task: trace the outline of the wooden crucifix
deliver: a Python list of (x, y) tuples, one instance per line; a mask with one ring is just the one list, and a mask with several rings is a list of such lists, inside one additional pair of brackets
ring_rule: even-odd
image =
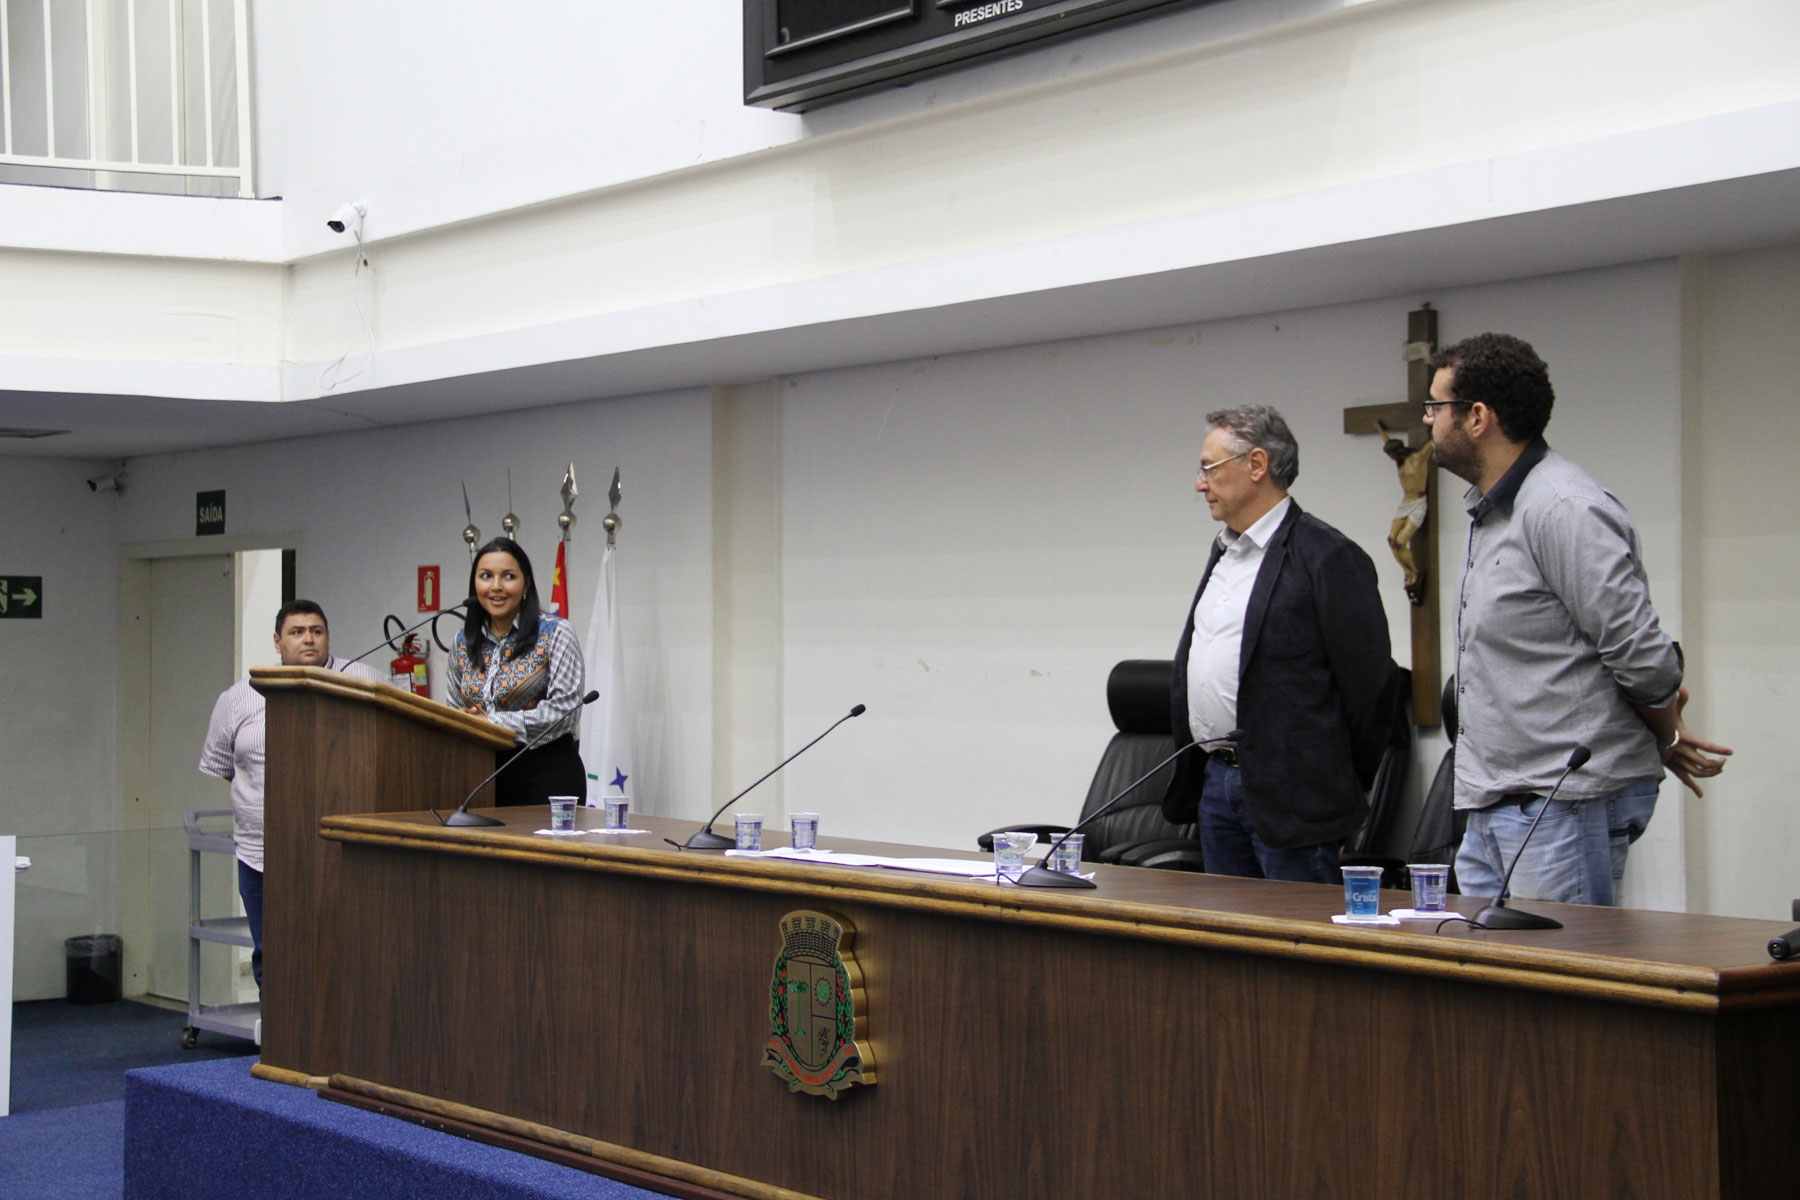
[(1437, 347), (1437, 312), (1427, 303), (1409, 314), (1404, 356), (1408, 366), (1407, 400), (1400, 402), (1349, 407), (1344, 410), (1344, 432), (1348, 435), (1376, 434), (1383, 439), (1383, 451), (1396, 465), (1403, 495), (1390, 529), (1389, 545), (1400, 566), (1411, 618), (1411, 651), (1414, 724), (1430, 728), (1441, 724), (1437, 528), (1431, 517), (1436, 508), (1436, 473), (1430, 430), (1423, 420), (1423, 403), (1428, 399), (1431, 380), (1429, 361)]

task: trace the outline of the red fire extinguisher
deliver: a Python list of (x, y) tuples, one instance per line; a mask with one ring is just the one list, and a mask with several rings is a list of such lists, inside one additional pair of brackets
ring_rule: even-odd
[(404, 690), (409, 689), (416, 695), (429, 697), (430, 691), (429, 670), (429, 648), (421, 635), (409, 633), (402, 643), (400, 655), (392, 660), (390, 666), (390, 684), (396, 688)]

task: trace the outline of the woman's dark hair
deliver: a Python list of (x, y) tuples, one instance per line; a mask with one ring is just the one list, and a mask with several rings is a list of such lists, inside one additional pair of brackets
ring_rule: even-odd
[(504, 537), (496, 537), (480, 547), (471, 562), (467, 592), (471, 602), (465, 616), (464, 626), (465, 642), (478, 665), (485, 666), (487, 652), (481, 636), (487, 622), (487, 613), (476, 598), (476, 574), (481, 558), (492, 552), (502, 552), (514, 558), (524, 576), (525, 586), (522, 601), (513, 623), (518, 636), (510, 656), (516, 658), (534, 649), (539, 630), (541, 607), (535, 576), (529, 557), (514, 540)]

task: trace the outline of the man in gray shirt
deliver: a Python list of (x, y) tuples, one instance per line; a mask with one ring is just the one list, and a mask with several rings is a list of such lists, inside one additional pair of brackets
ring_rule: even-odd
[[(224, 691), (215, 703), (199, 763), (200, 772), (229, 780), (239, 887), (253, 941), (252, 970), (260, 991), (262, 975), (263, 858), (265, 737), (265, 699), (245, 678)], [(331, 657), (328, 624), (321, 607), (310, 600), (298, 599), (283, 605), (276, 613), (274, 646), (283, 666), (318, 667), (342, 672), (383, 684), (387, 678), (373, 668)]]
[(1455, 617), (1457, 710), (1454, 805), (1470, 814), (1455, 868), (1464, 895), (1496, 896), (1533, 820), (1579, 745), (1592, 751), (1589, 765), (1570, 774), (1515, 869), (1511, 890), (1517, 897), (1587, 904), (1614, 904), (1629, 846), (1649, 824), (1665, 767), (1699, 795), (1696, 779), (1717, 775), (1730, 749), (1701, 740), (1684, 725), (1681, 648), (1663, 631), (1651, 601), (1636, 529), (1623, 505), (1584, 470), (1548, 446), (1542, 436), (1555, 399), (1545, 365), (1530, 345), (1515, 337), (1489, 332), (1439, 351), (1426, 409), (1439, 465), (1472, 484), (1464, 498), (1471, 520)]

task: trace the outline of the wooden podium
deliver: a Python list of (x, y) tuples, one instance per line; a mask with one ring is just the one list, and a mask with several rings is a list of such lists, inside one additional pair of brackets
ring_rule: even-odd
[[(1313, 1196), (1479, 1200), (1599, 1195), (1677, 1200), (1753, 1200), (1795, 1193), (1782, 1149), (1800, 1119), (1800, 963), (1770, 963), (1765, 948), (1784, 922), (1532, 903), (1564, 928), (1538, 932), (1337, 927), (1341, 888), (1098, 866), (1096, 892), (1049, 893), (948, 876), (690, 852), (672, 847), (694, 824), (633, 815), (639, 834), (541, 838), (545, 808), (504, 808), (496, 828), (446, 829), (421, 809), (458, 804), (511, 739), (504, 731), (427, 701), (330, 672), (291, 668), (252, 672), (268, 703), (265, 1039), (258, 1074), (687, 1197), (872, 1197)], [(793, 1092), (763, 1064), (781, 920), (798, 909), (838, 914), (854, 929), (878, 1080), (835, 1101)], [(825, 838), (824, 848), (890, 856), (966, 856)]]
[[(662, 840), (690, 834), (695, 823), (632, 815), (639, 835), (543, 838), (544, 808), (504, 808), (502, 827), (446, 830), (422, 813), (326, 817), (322, 835), (341, 855), (343, 955), (333, 984), (347, 1017), (327, 1095), (554, 1158), (677, 1196), (1086, 1200), (1094, 1196), (1357, 1197), (1476, 1200), (1599, 1195), (1654, 1200), (1755, 1200), (1794, 1193), (1781, 1145), (1800, 1118), (1800, 1052), (1789, 1035), (1800, 1006), (1800, 964), (1770, 963), (1764, 948), (1782, 923), (1533, 903), (1565, 928), (1535, 933), (1336, 926), (1342, 888), (1097, 866), (1098, 892), (1048, 893), (953, 877), (679, 851)], [(781, 919), (796, 909), (835, 912), (853, 925), (879, 1079), (833, 1100), (793, 1092), (763, 1064)], [(825, 838), (825, 848), (885, 855), (978, 856)]]
[[(339, 855), (319, 837), (320, 821), (327, 816), (454, 806), (495, 767), (495, 751), (514, 745), (512, 733), (482, 720), (400, 690), (333, 671), (302, 667), (253, 668), (251, 684), (266, 697), (265, 874), (263, 1042), (258, 1075), (290, 1082), (317, 1079), (338, 1068), (344, 1014), (335, 975), (346, 949), (338, 865)], [(361, 952), (379, 956), (383, 948), (369, 945)]]

